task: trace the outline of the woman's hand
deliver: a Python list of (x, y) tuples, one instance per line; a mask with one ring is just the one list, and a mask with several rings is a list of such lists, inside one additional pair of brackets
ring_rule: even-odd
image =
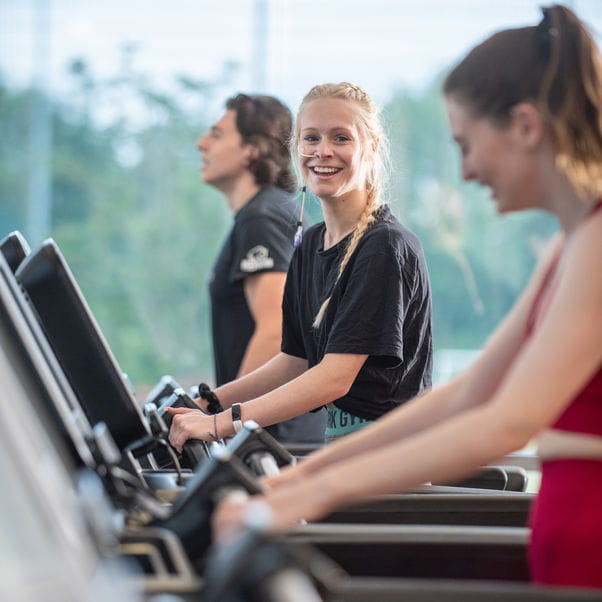
[(218, 504), (212, 516), (212, 528), (214, 540), (224, 543), (234, 538), (243, 530), (252, 527), (274, 531), (281, 531), (292, 527), (299, 522), (300, 518), (289, 512), (290, 508), (286, 508), (279, 500), (271, 500), (267, 495), (255, 495), (244, 500), (235, 497), (231, 500), (227, 497)]
[(221, 543), (225, 543), (233, 539), (248, 526), (247, 521), (247, 511), (250, 499), (263, 500), (263, 496), (258, 496), (244, 499), (239, 496), (226, 496), (216, 507), (211, 518), (213, 539)]
[(197, 410), (189, 408), (166, 408), (166, 411), (170, 413), (173, 417), (168, 438), (172, 446), (181, 454), (184, 445), (188, 439), (198, 439), (208, 441), (214, 440), (218, 436), (215, 432), (215, 419), (210, 415), (204, 414), (201, 410)]
[(332, 496), (329, 479), (316, 478), (296, 480), (287, 485), (268, 490), (264, 494), (252, 496), (244, 500), (226, 497), (217, 506), (212, 517), (213, 538), (219, 541), (226, 541), (245, 528), (256, 526), (274, 531), (287, 531), (305, 520), (312, 521), (327, 515), (336, 505), (336, 498)]
[(293, 484), (303, 478), (305, 474), (303, 465), (303, 461), (296, 464), (289, 465), (281, 469), (278, 474), (271, 476), (265, 476), (260, 479), (261, 485), (266, 489), (274, 489), (286, 485)]
[(198, 405), (201, 411), (202, 411), (206, 414), (210, 414), (208, 407), (209, 402), (205, 399), (201, 397), (197, 397), (193, 399), (194, 403)]

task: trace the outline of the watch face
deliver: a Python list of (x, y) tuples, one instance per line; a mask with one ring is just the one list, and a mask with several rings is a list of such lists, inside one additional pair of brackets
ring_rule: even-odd
[(232, 416), (232, 421), (234, 430), (237, 434), (242, 428), (240, 403), (236, 403), (231, 406)]

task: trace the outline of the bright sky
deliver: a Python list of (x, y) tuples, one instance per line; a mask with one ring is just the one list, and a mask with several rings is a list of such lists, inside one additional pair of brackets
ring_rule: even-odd
[[(397, 86), (421, 87), (476, 43), (497, 29), (535, 23), (540, 19), (539, 0), (214, 0), (0, 0), (0, 71), (8, 82), (23, 87), (36, 78), (52, 90), (65, 92), (65, 69), (69, 60), (78, 56), (87, 59), (95, 76), (110, 77), (120, 70), (121, 49), (126, 42), (134, 45), (133, 66), (168, 91), (175, 73), (202, 79), (218, 78), (225, 60), (241, 64), (224, 96), (234, 91), (262, 91), (278, 95), (295, 109), (304, 93), (315, 83), (347, 80), (362, 85), (377, 101), (385, 102)], [(597, 32), (602, 32), (602, 0), (574, 0), (567, 3)], [(258, 7), (263, 7), (267, 15), (262, 28), (255, 16)], [(36, 26), (35, 14), (42, 16)]]

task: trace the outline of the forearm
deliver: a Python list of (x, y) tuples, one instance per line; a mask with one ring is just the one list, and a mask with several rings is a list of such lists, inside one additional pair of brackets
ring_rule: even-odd
[(325, 366), (317, 365), (290, 381), (270, 392), (242, 404), (242, 414), (243, 420), (251, 419), (264, 426), (283, 421), (331, 402), (344, 394), (345, 384), (341, 385), (335, 375), (331, 374)]
[(354, 455), (366, 453), (378, 447), (387, 446), (439, 423), (458, 411), (460, 405), (456, 400), (461, 397), (463, 386), (460, 378), (433, 389), (386, 414), (369, 427), (347, 436), (315, 452), (298, 464), (299, 470), (305, 474), (309, 474)]
[(430, 428), (473, 407), (485, 403), (495, 395), (501, 382), (518, 350), (522, 341), (524, 302), (515, 312), (515, 316), (499, 328), (488, 344), (487, 348), (472, 366), (449, 382), (439, 386), (401, 405), (378, 420), (374, 426), (360, 431), (326, 447), (299, 464), (299, 470), (309, 473), (328, 465), (379, 446), (385, 446)]
[[(222, 438), (233, 435), (232, 413), (230, 407), (236, 399), (233, 394), (238, 392), (243, 400), (262, 386), (272, 385), (280, 379), (288, 381), (275, 388), (269, 392), (243, 403), (241, 407), (241, 417), (242, 421), (253, 420), (261, 426), (265, 426), (280, 422), (331, 402), (347, 393), (366, 359), (367, 355), (345, 354), (327, 354), (321, 362), (309, 370), (303, 370), (307, 364), (306, 360), (280, 353), (275, 359), (243, 378), (215, 390), (226, 410), (210, 417), (200, 412), (174, 409), (172, 413), (185, 415), (174, 418), (170, 432), (170, 442), (180, 445), (189, 438), (206, 439), (210, 437)], [(229, 391), (230, 397), (225, 396)]]
[(219, 399), (221, 404), (224, 409), (230, 408), (233, 403), (241, 403), (258, 397), (281, 386), (285, 383), (299, 376), (307, 367), (307, 361), (300, 358), (296, 358), (283, 353), (279, 353), (270, 360), (255, 370), (236, 380), (217, 388), (215, 392)]
[[(322, 362), (282, 385), (267, 393), (243, 403), (241, 407), (241, 414), (242, 420), (253, 420), (261, 426), (266, 426), (286, 420), (331, 402), (347, 393), (366, 357), (348, 354), (335, 354), (325, 356)], [(231, 434), (220, 432), (221, 437)], [(220, 424), (226, 420), (222, 418)]]
[[(289, 503), (298, 498), (304, 500), (296, 518), (319, 519), (338, 507), (377, 498), (381, 495), (402, 492), (429, 481), (448, 480), (465, 476), (480, 466), (521, 446), (522, 442), (517, 439), (505, 425), (496, 420), (488, 406), (471, 409), (463, 414), (413, 436), (362, 454), (350, 456), (305, 478), (297, 480), (292, 486), (282, 488), (282, 498), (288, 498)], [(275, 500), (281, 500), (278, 487), (273, 494)], [(281, 505), (276, 512), (285, 514), (289, 511)]]
[[(322, 370), (317, 366), (288, 383), (277, 388), (269, 393), (256, 398), (241, 405), (241, 421), (253, 420), (261, 426), (266, 426), (300, 414), (336, 398), (338, 390), (329, 385), (328, 380), (337, 380), (327, 378), (328, 371)], [(169, 440), (179, 451), (186, 440), (191, 438), (204, 440), (219, 439), (235, 435), (231, 408), (227, 407), (221, 412), (210, 416), (198, 411), (183, 408), (171, 409), (170, 413), (175, 414), (170, 430)], [(321, 387), (315, 381), (320, 379)], [(317, 380), (315, 372), (320, 373)]]
[[(354, 457), (351, 462), (329, 469), (338, 472), (341, 486), (338, 494), (339, 498), (352, 501), (363, 499), (369, 494), (385, 494), (401, 492), (429, 481), (453, 480), (465, 476), (481, 466), (525, 444), (526, 440), (520, 441), (502, 425), (496, 424), (490, 407), (478, 407), (403, 440), (360, 457)], [(360, 483), (344, 483), (345, 479), (353, 473), (363, 475)], [(325, 472), (324, 477), (329, 479), (329, 473)]]

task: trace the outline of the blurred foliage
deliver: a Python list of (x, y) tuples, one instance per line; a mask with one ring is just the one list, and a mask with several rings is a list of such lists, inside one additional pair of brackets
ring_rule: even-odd
[[(222, 75), (211, 83), (178, 76), (171, 93), (155, 90), (142, 75), (132, 71), (127, 48), (120, 75), (108, 81), (97, 81), (86, 62), (77, 59), (69, 66), (74, 88), (68, 100), (48, 98), (52, 117), (51, 185), (52, 193), (51, 235), (56, 239), (121, 366), (137, 386), (153, 385), (163, 373), (171, 373), (184, 384), (213, 379), (207, 285), (211, 268), (232, 218), (223, 197), (199, 180), (200, 157), (194, 143), (208, 127), (206, 115), (219, 98), (220, 88), (236, 72), (236, 65), (225, 64)], [(535, 213), (498, 220), (486, 192), (460, 182), (457, 155), (448, 132), (438, 80), (429, 88), (413, 95), (400, 90), (384, 108), (392, 149), (392, 171), (389, 194), (394, 213), (423, 240), (434, 293), (434, 332), (436, 348), (478, 348), (509, 307), (531, 271), (538, 246), (555, 228), (551, 220)], [(0, 158), (0, 236), (16, 228), (27, 235), (28, 149), (31, 91), (13, 91), (0, 83)], [(307, 209), (311, 222), (320, 218), (319, 202), (311, 198)]]
[(390, 198), (397, 217), (419, 236), (423, 244), (429, 268), (433, 293), (433, 322), (435, 348), (478, 349), (509, 309), (529, 277), (539, 252), (556, 228), (554, 220), (538, 211), (497, 217), (489, 191), (461, 180), (459, 153), (448, 131), (440, 78), (436, 78), (430, 87), (419, 93), (397, 92), (384, 109), (391, 145), (392, 178), (390, 184)]

